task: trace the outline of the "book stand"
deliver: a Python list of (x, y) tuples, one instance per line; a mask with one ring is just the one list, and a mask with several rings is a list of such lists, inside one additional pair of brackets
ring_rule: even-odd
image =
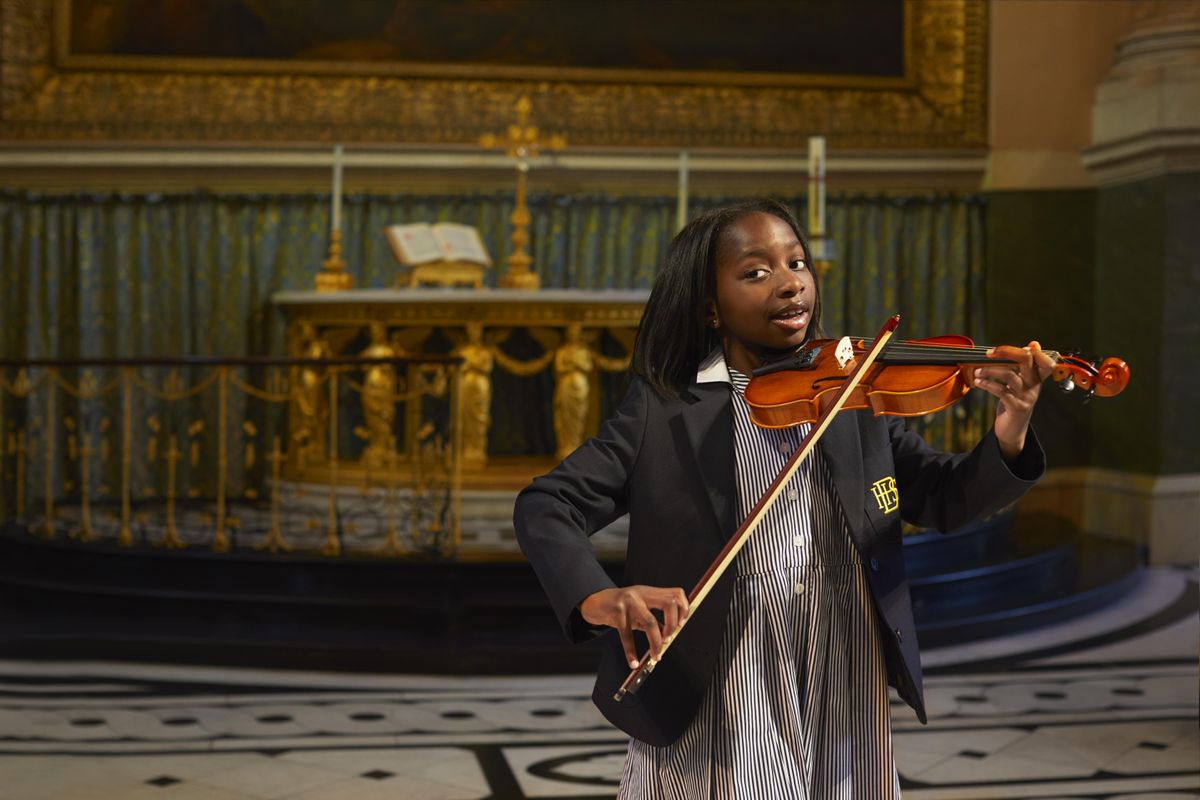
[(423, 285), (432, 285), (448, 287), (468, 285), (476, 289), (483, 289), (483, 276), (486, 266), (477, 263), (462, 261), (439, 261), (411, 266), (406, 274), (402, 273), (397, 276), (396, 283), (397, 288), (417, 288)]

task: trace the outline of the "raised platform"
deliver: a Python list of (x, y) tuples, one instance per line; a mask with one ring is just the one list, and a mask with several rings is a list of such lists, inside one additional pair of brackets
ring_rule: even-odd
[[(0, 532), (0, 656), (117, 658), (290, 667), (449, 673), (590, 671), (597, 661), (594, 649), (568, 645), (533, 573), (516, 546), (511, 524), (512, 491), (465, 491), (463, 499), (463, 551), (458, 559), (268, 554), (245, 550), (222, 555), (197, 547), (174, 551), (44, 539), (11, 527)], [(1052, 519), (1025, 520), (1014, 527), (1009, 516), (951, 533), (912, 536), (906, 545), (914, 612), (923, 647), (959, 644), (1055, 623), (1117, 599), (1133, 584), (1142, 565), (1134, 547), (1084, 537)], [(594, 538), (598, 553), (614, 581), (620, 583), (625, 530), (623, 519)]]
[[(594, 668), (595, 653), (568, 646), (529, 565), (511, 558), (507, 563), (341, 557), (240, 552), (222, 555), (199, 549), (179, 551), (54, 541), (8, 531), (0, 533), (0, 656), (109, 658), (302, 668), (446, 673), (587, 671)], [(620, 564), (609, 565), (614, 580), (620, 581)]]
[(908, 537), (904, 547), (915, 620), (923, 647), (940, 647), (999, 636), (1057, 623), (1120, 598), (1132, 586), (1143, 566), (1145, 554), (1132, 544), (1086, 535), (1060, 518), (1041, 514), (1024, 517), (1002, 516), (946, 534), (926, 533)]

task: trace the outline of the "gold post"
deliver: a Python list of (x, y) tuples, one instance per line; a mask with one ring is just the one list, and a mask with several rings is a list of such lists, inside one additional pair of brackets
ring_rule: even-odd
[(53, 516), (54, 512), (53, 503), (54, 488), (53, 483), (55, 441), (54, 437), (55, 393), (55, 382), (53, 378), (57, 373), (56, 369), (48, 368), (46, 387), (47, 392), (45, 438), (45, 485), (43, 534), (47, 538), (54, 538)]
[(16, 487), (17, 491), (15, 505), (17, 519), (22, 519), (24, 515), (25, 473), (25, 461), (27, 453), (27, 441), (25, 429), (21, 428), (17, 430), (14, 445), (16, 457)]
[(338, 368), (331, 365), (329, 369), (329, 387), (330, 429), (329, 452), (329, 494), (327, 539), (322, 551), (325, 556), (337, 556), (340, 552), (340, 545), (337, 535), (338, 442), (337, 437), (338, 416), (337, 393), (337, 378)]
[(398, 477), (397, 453), (394, 446), (387, 456), (388, 462), (386, 490), (386, 498), (388, 527), (384, 543), (376, 552), (381, 555), (403, 555), (407, 550), (400, 544), (398, 530), (398, 506), (397, 497), (398, 489), (397, 485)]
[(81, 541), (89, 541), (95, 539), (96, 535), (91, 522), (90, 497), (90, 458), (94, 452), (91, 443), (91, 438), (89, 434), (84, 434), (81, 452), (81, 527), (78, 537)]
[(230, 541), (226, 528), (226, 488), (228, 467), (227, 440), (228, 367), (222, 366), (218, 368), (218, 465), (216, 507), (216, 528), (212, 548), (216, 552), (228, 552), (230, 548)]
[(131, 485), (132, 415), (131, 402), (132, 382), (129, 368), (121, 368), (122, 392), (122, 425), (121, 486), (121, 517), (118, 544), (124, 546), (132, 546), (132, 535), (130, 526), (131, 508)]
[(421, 378), (417, 365), (410, 364), (406, 368), (406, 388), (413, 390), (411, 396), (405, 400), (404, 408), (405, 432), (405, 448), (410, 464), (420, 458), (420, 454), (417, 439), (420, 426), (421, 401), (420, 393), (417, 389), (421, 386)]
[(462, 417), (463, 413), (461, 397), (463, 370), (460, 365), (451, 365), (451, 372), (451, 445), (452, 449), (451, 458), (450, 516), (450, 553), (457, 553), (461, 539), (460, 500), (463, 462), (462, 451)]
[(182, 548), (183, 544), (179, 538), (176, 523), (176, 486), (177, 470), (176, 465), (182, 455), (177, 446), (177, 434), (171, 434), (169, 438), (168, 450), (165, 456), (168, 463), (167, 506), (167, 529), (164, 538), (157, 543), (160, 546), (174, 549)]
[(528, 96), (522, 96), (516, 104), (517, 122), (510, 125), (502, 136), (489, 133), (480, 137), (480, 145), (487, 149), (504, 149), (507, 156), (515, 158), (517, 171), (516, 204), (511, 218), (513, 251), (508, 260), (508, 271), (497, 280), (501, 287), (520, 289), (537, 289), (540, 284), (539, 276), (531, 270), (532, 258), (526, 250), (529, 239), (528, 229), (531, 219), (526, 202), (526, 176), (530, 168), (529, 160), (537, 156), (542, 148), (555, 151), (563, 149), (566, 145), (565, 137), (557, 134), (542, 138), (537, 126), (528, 123), (532, 106)]
[(277, 434), (273, 439), (273, 447), (268, 459), (272, 465), (272, 483), (270, 513), (270, 524), (267, 540), (255, 549), (273, 552), (289, 552), (292, 548), (284, 542), (279, 524), (279, 511), (281, 476), (281, 466), (284, 459), (282, 451), (280, 438)]

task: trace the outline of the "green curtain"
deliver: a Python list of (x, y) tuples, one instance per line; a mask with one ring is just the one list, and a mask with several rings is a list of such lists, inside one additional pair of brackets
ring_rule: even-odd
[[(271, 354), (283, 352), (283, 316), (269, 304), (273, 291), (310, 288), (328, 247), (329, 195), (181, 194), (66, 194), (0, 192), (0, 358)], [(944, 332), (980, 335), (984, 328), (984, 201), (977, 195), (897, 195), (834, 195), (828, 200), (829, 227), (838, 257), (822, 287), (825, 327), (832, 333), (872, 334), (887, 315), (901, 313), (901, 335), (910, 338)], [(649, 287), (675, 226), (675, 197), (536, 194), (531, 196), (531, 252), (544, 287), (597, 289)], [(344, 204), (344, 256), (357, 287), (392, 286), (398, 269), (381, 232), (386, 225), (422, 221), (456, 221), (476, 226), (497, 263), (500, 272), (507, 251), (513, 197), (503, 192), (457, 195), (347, 195)], [(493, 453), (552, 452), (550, 420), (497, 414)], [(739, 198), (706, 196), (691, 199), (692, 214)], [(955, 408), (960, 419), (981, 419), (983, 403)], [(933, 442), (945, 443), (944, 426), (929, 420), (924, 426)], [(799, 195), (781, 198), (804, 220), (805, 200)], [(607, 409), (620, 389), (619, 380), (605, 380)], [(545, 389), (525, 381), (525, 393)]]

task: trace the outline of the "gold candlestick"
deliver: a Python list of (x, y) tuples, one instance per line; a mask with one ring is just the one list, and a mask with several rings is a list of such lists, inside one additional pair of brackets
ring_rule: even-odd
[(809, 245), (813, 261), (813, 268), (819, 281), (823, 281), (825, 276), (833, 265), (836, 257), (835, 245), (831, 238), (822, 235), (810, 236)]
[(835, 257), (834, 243), (827, 235), (826, 227), (825, 164), (826, 147), (824, 136), (810, 136), (809, 140), (808, 193), (808, 224), (809, 244), (813, 261), (813, 267), (818, 279), (822, 280), (833, 264)]
[(331, 232), (328, 258), (323, 263), (322, 270), (318, 272), (315, 282), (317, 291), (328, 292), (346, 290), (352, 288), (353, 284), (352, 278), (346, 271), (346, 264), (341, 256), (341, 234), (340, 229), (335, 228)]
[(483, 135), (480, 139), (481, 146), (488, 149), (504, 148), (507, 156), (517, 159), (516, 167), (517, 171), (516, 204), (511, 219), (513, 230), (512, 236), (513, 250), (507, 261), (508, 269), (505, 275), (499, 277), (498, 284), (505, 288), (536, 289), (541, 284), (538, 275), (531, 270), (532, 258), (526, 250), (529, 240), (528, 229), (531, 219), (526, 202), (527, 174), (530, 168), (529, 160), (537, 156), (542, 148), (555, 151), (563, 149), (566, 145), (565, 138), (557, 134), (542, 138), (537, 126), (528, 123), (532, 106), (528, 97), (522, 96), (516, 104), (517, 122), (509, 126), (503, 137), (491, 133)]
[(353, 284), (351, 277), (346, 271), (346, 265), (341, 256), (341, 231), (342, 223), (341, 216), (343, 165), (344, 150), (342, 144), (337, 144), (334, 149), (333, 160), (333, 172), (331, 194), (331, 217), (329, 255), (323, 263), (323, 269), (319, 271), (315, 281), (317, 291), (326, 292), (338, 291), (350, 289)]

